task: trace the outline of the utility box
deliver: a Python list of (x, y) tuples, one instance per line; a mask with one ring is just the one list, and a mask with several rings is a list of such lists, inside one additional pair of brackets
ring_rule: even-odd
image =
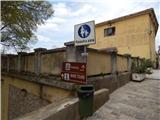
[(94, 93), (94, 86), (92, 85), (81, 85), (78, 89), (77, 93), (79, 98), (79, 110), (80, 116), (81, 118), (85, 118), (92, 115), (93, 113), (93, 107)]

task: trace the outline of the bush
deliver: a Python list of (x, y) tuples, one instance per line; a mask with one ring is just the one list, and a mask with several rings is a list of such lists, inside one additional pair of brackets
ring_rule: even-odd
[(132, 63), (132, 72), (137, 73), (141, 73), (139, 74), (143, 73), (150, 74), (153, 73), (150, 71), (152, 70), (147, 68), (152, 68), (153, 66), (153, 62), (149, 59), (143, 59), (140, 64), (136, 65), (136, 63), (134, 60)]
[(146, 69), (146, 68), (145, 64), (142, 64), (141, 62), (141, 64), (134, 67), (133, 72), (136, 73), (145, 73)]
[(147, 68), (153, 68), (154, 66), (154, 62), (149, 59), (145, 59), (145, 61), (144, 61)]

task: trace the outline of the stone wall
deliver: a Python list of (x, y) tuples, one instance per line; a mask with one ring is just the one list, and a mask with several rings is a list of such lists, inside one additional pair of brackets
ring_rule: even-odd
[(2, 71), (6, 71), (11, 72), (15, 71), (21, 73), (23, 72), (30, 73), (38, 75), (45, 75), (60, 76), (62, 67), (62, 63), (66, 61), (73, 62), (83, 62), (87, 63), (87, 76), (91, 76), (101, 74), (105, 74), (117, 72), (121, 72), (130, 71), (131, 66), (131, 62), (128, 61), (133, 59), (138, 60), (141, 58), (134, 58), (129, 55), (128, 56), (124, 55), (119, 55), (118, 56), (117, 51), (112, 51), (105, 50), (103, 51), (89, 48), (87, 49), (88, 55), (89, 56), (82, 56), (83, 51), (84, 47), (74, 47), (74, 44), (69, 44), (71, 45), (66, 45), (66, 48), (59, 48), (55, 49), (47, 50), (43, 48), (39, 48), (35, 49), (35, 52), (29, 53), (20, 52), (18, 55), (2, 55)]
[[(4, 120), (7, 120), (8, 114), (12, 114), (8, 112), (8, 107), (10, 110), (10, 105), (12, 106), (13, 104), (8, 102), (11, 98), (7, 95), (13, 95), (12, 98), (18, 95), (16, 94), (12, 94), (12, 89), (14, 93), (15, 89), (10, 88), (9, 91), (9, 85), (15, 86), (17, 88), (26, 90), (30, 93), (38, 97), (49, 101), (55, 103), (69, 97), (73, 97), (77, 86), (80, 84), (70, 83), (72, 82), (63, 81), (60, 76), (61, 70), (61, 66), (64, 61), (75, 62), (83, 62), (87, 63), (87, 84), (93, 84), (97, 90), (104, 88), (108, 88), (110, 93), (127, 83), (130, 79), (131, 65), (133, 59), (139, 64), (141, 59), (137, 58), (133, 58), (129, 55), (118, 55), (116, 50), (99, 50), (87, 48), (88, 56), (82, 56), (83, 51), (85, 46), (81, 46), (75, 47), (72, 41), (71, 43), (67, 43), (65, 48), (60, 48), (49, 50), (42, 48), (35, 49), (35, 52), (29, 53), (24, 53), (22, 52), (17, 55), (2, 55), (2, 77), (3, 81), (2, 88), (3, 88), (2, 93), (3, 98), (2, 100), (3, 104), (2, 108)], [(15, 116), (11, 115), (11, 116), (16, 117), (16, 113)], [(12, 108), (17, 107), (16, 105)], [(22, 101), (23, 103), (23, 98)]]
[(9, 102), (8, 115), (8, 119), (11, 120), (17, 117), (19, 117), (27, 113), (31, 112), (40, 108), (49, 104), (50, 102), (46, 100), (42, 99), (35, 95), (26, 91), (25, 89), (20, 89), (14, 86), (10, 85), (9, 88)]
[(88, 76), (93, 75), (104, 73), (106, 74), (107, 73), (111, 73), (112, 66), (111, 65), (111, 55), (101, 52), (89, 50), (88, 52), (89, 52), (88, 56), (87, 65), (87, 74)]
[(128, 68), (127, 65), (128, 67), (127, 62), (127, 57), (126, 56), (118, 55), (117, 58), (117, 71), (120, 72), (128, 71)]
[(27, 54), (29, 55), (24, 55), (21, 59), (21, 71), (26, 72), (34, 73), (35, 72), (34, 63), (35, 65), (34, 54)]
[[(54, 103), (64, 100), (71, 97), (75, 97), (76, 89), (78, 86), (78, 84), (75, 84), (58, 80), (54, 80), (50, 78), (39, 78), (39, 80), (38, 81), (30, 76), (26, 77), (26, 75), (21, 76), (17, 74), (17, 75), (6, 74), (5, 76), (3, 73), (2, 80), (3, 78), (2, 85), (2, 96), (4, 96), (2, 100), (3, 104), (2, 105), (3, 116), (5, 112), (5, 117), (6, 115), (10, 118), (14, 118), (18, 116), (23, 115), (28, 112), (30, 112), (40, 107), (42, 107), (38, 104), (45, 105), (49, 102), (45, 102), (48, 101)], [(104, 88), (108, 89), (110, 93), (129, 82), (130, 80), (130, 72), (122, 72), (124, 73), (106, 75), (102, 76), (97, 76), (89, 77), (88, 79), (88, 83), (86, 84), (93, 84), (95, 88), (96, 91)], [(6, 113), (7, 110), (10, 113)], [(35, 105), (35, 101), (37, 101), (36, 103)], [(9, 108), (9, 110), (6, 109)]]
[[(56, 106), (51, 104), (42, 108), (31, 113), (25, 115), (14, 120), (40, 120), (38, 119), (45, 120), (83, 120), (80, 118), (79, 111), (79, 100), (76, 98), (72, 98)], [(95, 112), (97, 110), (106, 102), (107, 102), (109, 98), (109, 94), (107, 89), (102, 89), (100, 90), (95, 92), (94, 95), (94, 102), (93, 100), (94, 108), (93, 106)]]
[(41, 54), (41, 74), (46, 74), (59, 75), (61, 72), (62, 63), (65, 61), (65, 56), (66, 58), (65, 53), (65, 51), (60, 52), (62, 51), (59, 52), (47, 53), (45, 53)]
[(121, 87), (127, 83), (131, 80), (131, 73), (129, 72), (123, 72), (125, 73), (118, 74), (117, 77), (118, 81), (117, 79), (118, 83), (118, 87)]
[(71, 89), (71, 84), (73, 83), (66, 83), (62, 81), (57, 81), (53, 79), (44, 79), (42, 78), (37, 81), (36, 77), (28, 75), (16, 74), (10, 74), (12, 73), (5, 74), (3, 73), (1, 82), (2, 84), (1, 90), (3, 91), (1, 92), (2, 98), (2, 119), (5, 120), (12, 119), (23, 115), (27, 113), (37, 109), (48, 104), (49, 103), (56, 103), (70, 97), (73, 97), (74, 93), (72, 87)]
[(94, 85), (96, 91), (97, 90), (104, 88), (108, 89), (110, 93), (117, 89), (118, 88), (124, 85), (130, 81), (131, 79), (131, 73), (129, 72), (123, 72), (125, 73), (115, 74), (107, 75), (95, 77), (90, 77), (88, 80), (88, 84), (90, 84)]

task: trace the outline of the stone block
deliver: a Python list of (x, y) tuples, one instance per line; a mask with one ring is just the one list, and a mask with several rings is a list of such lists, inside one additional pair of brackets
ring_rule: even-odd
[[(80, 120), (79, 109), (79, 102), (78, 98), (72, 98), (74, 99), (70, 99), (63, 103), (60, 103), (62, 104), (56, 106), (52, 104), (46, 106), (38, 110), (31, 113), (29, 113), (24, 116), (20, 117), (14, 120), (40, 120), (38, 119), (45, 120)], [(104, 105), (107, 100), (108, 102), (109, 97), (109, 93), (107, 89), (102, 89), (100, 90), (95, 92), (94, 95), (94, 111), (96, 111), (98, 109), (103, 105)]]

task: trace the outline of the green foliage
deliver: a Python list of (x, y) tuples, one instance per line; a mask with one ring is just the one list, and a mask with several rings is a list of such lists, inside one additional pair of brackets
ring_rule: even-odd
[(132, 72), (137, 73), (144, 73), (151, 74), (152, 73), (150, 68), (154, 67), (153, 66), (153, 62), (149, 59), (144, 59), (142, 60), (141, 60), (140, 64), (136, 64), (136, 61), (133, 61), (132, 64)]
[(146, 67), (144, 64), (141, 64), (137, 66), (133, 69), (133, 72), (138, 73), (145, 73)]
[(132, 60), (132, 66), (131, 67), (132, 71), (134, 71), (136, 67), (136, 61), (134, 60)]
[(146, 59), (145, 62), (147, 68), (152, 67), (154, 66), (154, 62), (149, 59)]
[(53, 15), (53, 11), (52, 6), (49, 2), (45, 1), (1, 1), (1, 44), (8, 47), (13, 47), (16, 49), (26, 49), (29, 42), (30, 42), (37, 39), (35, 37), (33, 32), (35, 32), (38, 26), (39, 25), (44, 23), (45, 21), (46, 20)]

